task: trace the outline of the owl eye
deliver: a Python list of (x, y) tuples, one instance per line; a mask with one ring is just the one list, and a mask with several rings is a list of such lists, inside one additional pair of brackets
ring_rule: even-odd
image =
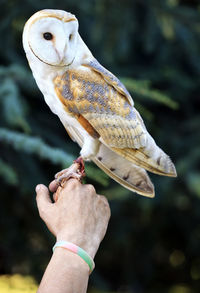
[(47, 40), (52, 40), (53, 39), (53, 35), (50, 33), (49, 32), (45, 32), (43, 35), (44, 39)]
[(73, 36), (73, 34), (70, 34), (69, 36), (69, 40), (71, 40)]

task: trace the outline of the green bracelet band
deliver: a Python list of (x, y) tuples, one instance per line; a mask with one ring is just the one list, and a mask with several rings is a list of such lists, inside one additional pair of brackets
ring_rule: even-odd
[(90, 274), (92, 272), (95, 266), (95, 264), (93, 260), (88, 254), (87, 252), (78, 246), (70, 242), (66, 241), (60, 241), (56, 242), (53, 248), (53, 253), (56, 247), (61, 247), (66, 249), (78, 255), (88, 264), (90, 270)]

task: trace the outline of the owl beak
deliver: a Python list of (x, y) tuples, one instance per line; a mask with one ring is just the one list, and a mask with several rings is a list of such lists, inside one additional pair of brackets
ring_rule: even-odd
[(67, 60), (66, 55), (67, 48), (67, 44), (65, 44), (64, 49), (63, 48), (62, 52), (60, 52), (55, 48), (56, 53), (58, 57), (60, 67), (61, 66), (70, 66), (73, 62), (75, 58), (75, 56), (71, 61)]
[(63, 48), (62, 53), (57, 52), (60, 62), (60, 65), (65, 65), (66, 63), (66, 59), (65, 61), (66, 57), (65, 58), (66, 54), (67, 44), (65, 44), (64, 49)]
[(55, 48), (57, 47), (54, 48), (58, 58), (60, 64), (61, 64), (64, 58), (64, 53), (60, 54), (60, 52)]

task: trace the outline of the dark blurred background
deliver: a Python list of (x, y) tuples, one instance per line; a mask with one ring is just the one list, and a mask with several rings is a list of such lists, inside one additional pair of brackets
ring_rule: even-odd
[(33, 0), (0, 0), (0, 167), (1, 192), (0, 219), (0, 274), (14, 274), (31, 275), (39, 282), (50, 257), (54, 239), (40, 219), (36, 208), (34, 187), (38, 183), (48, 184), (56, 172), (69, 165), (79, 155), (79, 147), (71, 141), (57, 117), (51, 113), (36, 85), (28, 66), (22, 46), (21, 37), (24, 24), (31, 15), (40, 9), (49, 8), (63, 9), (76, 15), (80, 24), (80, 34), (98, 61), (122, 80), (132, 94), (136, 107), (142, 115), (148, 129), (158, 143), (171, 157), (177, 168), (178, 178), (170, 178), (151, 175), (156, 191), (156, 199), (147, 199), (126, 190), (107, 177), (92, 164), (87, 164), (86, 169), (88, 175), (86, 181), (94, 184), (98, 192), (107, 196), (111, 205), (112, 215), (108, 231), (95, 259), (96, 268), (90, 279), (89, 293), (106, 292), (163, 293), (193, 293), (200, 292), (200, 163), (200, 113), (200, 3), (196, 0)]

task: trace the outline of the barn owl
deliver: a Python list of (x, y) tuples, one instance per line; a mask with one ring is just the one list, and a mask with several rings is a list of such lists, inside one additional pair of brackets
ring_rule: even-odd
[(148, 175), (146, 170), (160, 175), (175, 177), (176, 173), (175, 167), (170, 159), (156, 144), (154, 140), (148, 132), (140, 115), (134, 107), (134, 103), (129, 93), (123, 84), (110, 72), (101, 65), (94, 57), (78, 33), (78, 20), (73, 14), (60, 10), (43, 10), (36, 13), (26, 22), (23, 33), (23, 45), (31, 69), (36, 82), (52, 112), (57, 115), (71, 138), (79, 144), (81, 148), (80, 154), (84, 160), (91, 160), (113, 179), (128, 189), (142, 195), (150, 197), (154, 197), (154, 187)]

